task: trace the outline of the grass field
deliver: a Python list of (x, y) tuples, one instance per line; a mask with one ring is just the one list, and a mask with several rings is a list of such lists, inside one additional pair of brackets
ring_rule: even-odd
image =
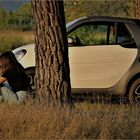
[(43, 105), (36, 104), (32, 105), (28, 103), (26, 105), (16, 106), (10, 106), (3, 104), (0, 108), (0, 138), (7, 139), (140, 139), (140, 135), (139, 131), (140, 127), (140, 111), (138, 106), (133, 107), (129, 105), (101, 104), (103, 103), (97, 104), (93, 104), (86, 102), (82, 103), (76, 103), (74, 108), (72, 109), (68, 107), (59, 108), (51, 107), (46, 107)]
[(12, 31), (0, 31), (0, 52), (3, 52), (8, 50), (12, 50), (20, 46), (32, 43), (34, 42), (34, 36), (33, 32), (28, 32)]
[[(88, 102), (75, 103), (75, 108), (69, 108), (68, 106), (61, 108), (43, 106), (45, 105), (41, 104), (29, 102), (25, 105), (15, 106), (11, 106), (4, 104), (0, 104), (0, 139), (140, 139), (140, 111), (138, 106), (133, 106), (126, 104), (110, 104), (96, 103), (92, 104)], [(34, 42), (34, 37), (33, 32), (6, 31), (2, 32), (1, 30), (0, 35), (0, 53), (7, 50), (11, 50), (22, 45), (29, 44)]]

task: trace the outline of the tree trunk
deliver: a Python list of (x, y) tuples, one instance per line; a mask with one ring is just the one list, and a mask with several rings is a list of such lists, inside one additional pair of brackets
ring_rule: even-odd
[(134, 0), (134, 15), (136, 19), (140, 19), (140, 1), (138, 0)]
[(67, 38), (65, 22), (64, 10), (63, 1), (47, 0), (32, 0), (33, 14), (35, 25), (36, 34), (35, 36), (35, 40), (36, 48), (35, 46), (36, 62), (36, 93), (40, 96), (38, 97), (43, 97), (48, 104), (51, 100), (54, 103), (58, 103), (68, 102), (70, 97), (71, 88), (70, 83), (70, 73), (69, 66), (68, 51)]

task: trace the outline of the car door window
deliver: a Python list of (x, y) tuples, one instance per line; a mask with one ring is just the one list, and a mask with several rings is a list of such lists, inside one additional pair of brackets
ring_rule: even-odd
[(136, 48), (136, 44), (133, 37), (132, 36), (125, 25), (126, 24), (120, 23), (118, 23), (117, 26), (117, 44), (119, 44), (124, 47), (129, 48)]
[(68, 40), (69, 46), (85, 46), (102, 45), (111, 44), (115, 44), (116, 39), (115, 34), (116, 36), (115, 31), (115, 24), (109, 24), (111, 23), (105, 24), (99, 24), (95, 23), (97, 24), (91, 24), (83, 25), (75, 29), (75, 30), (68, 34)]

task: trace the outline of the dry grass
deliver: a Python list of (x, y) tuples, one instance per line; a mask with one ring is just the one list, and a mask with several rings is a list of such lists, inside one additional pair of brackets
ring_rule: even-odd
[[(138, 106), (133, 107), (129, 105), (122, 105), (102, 104), (96, 103), (98, 104), (92, 104), (85, 102), (81, 103), (76, 103), (74, 108), (72, 109), (68, 107), (61, 108), (47, 107), (42, 104), (40, 105), (36, 103), (31, 105), (30, 103), (25, 105), (15, 106), (9, 106), (5, 104), (1, 104), (0, 111), (0, 139), (59, 139), (118, 139), (140, 139), (140, 135), (139, 131), (140, 127), (140, 111)], [(0, 32), (0, 52), (8, 50), (26, 44), (33, 43), (34, 38), (32, 32), (18, 32), (6, 31), (4, 32)]]
[(15, 31), (11, 31), (7, 30), (9, 31), (0, 31), (0, 52), (5, 52), (3, 51), (11, 50), (23, 45), (29, 44), (34, 42), (34, 36), (33, 32), (27, 32)]
[(140, 135), (139, 131), (140, 127), (140, 112), (139, 107), (136, 106), (134, 107), (127, 105), (95, 104), (85, 103), (77, 103), (74, 109), (67, 107), (62, 108), (46, 107), (42, 105), (34, 104), (35, 105), (27, 104), (28, 105), (15, 106), (1, 105), (0, 112), (0, 138), (4, 138), (21, 139), (61, 139), (115, 139), (140, 139)]

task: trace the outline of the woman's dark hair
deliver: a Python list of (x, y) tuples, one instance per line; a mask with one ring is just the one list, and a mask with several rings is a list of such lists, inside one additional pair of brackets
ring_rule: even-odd
[(7, 51), (3, 53), (0, 55), (0, 65), (2, 70), (3, 68), (3, 72), (4, 72), (9, 69), (12, 68), (16, 68), (22, 71), (24, 71), (24, 69), (22, 65), (18, 62), (14, 54), (10, 51)]

